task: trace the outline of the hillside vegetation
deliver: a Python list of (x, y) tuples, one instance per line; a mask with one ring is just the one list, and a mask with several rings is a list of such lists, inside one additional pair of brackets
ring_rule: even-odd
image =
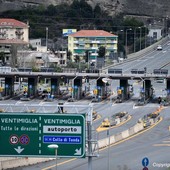
[[(78, 1), (76, 0), (70, 5), (66, 4), (56, 5), (58, 6), (51, 5), (46, 8), (45, 6), (40, 6), (32, 8), (27, 8), (23, 10), (13, 11), (9, 11), (1, 13), (0, 17), (9, 18), (14, 18), (21, 21), (25, 22), (29, 22), (30, 28), (30, 38), (45, 38), (46, 34), (46, 27), (48, 27), (49, 33), (48, 38), (52, 40), (56, 44), (56, 48), (61, 48), (62, 29), (67, 28), (73, 28), (78, 30), (83, 29), (99, 29), (114, 33), (115, 34), (119, 34), (122, 30), (121, 34), (124, 34), (124, 36), (120, 36), (119, 43), (124, 44), (125, 36), (126, 29), (130, 28), (143, 26), (143, 23), (138, 21), (134, 19), (124, 18), (122, 14), (112, 17), (102, 10), (98, 4), (93, 8), (87, 3), (83, 0)], [(130, 41), (128, 42), (133, 44), (133, 36), (131, 33), (131, 38), (129, 37)], [(124, 47), (119, 46), (120, 49)]]
[[(119, 0), (85, 0), (86, 2), (94, 8), (97, 4), (99, 4), (103, 11), (107, 12), (111, 17), (120, 13), (135, 15), (139, 16), (152, 17), (161, 18), (165, 17), (170, 16), (170, 9), (169, 11), (170, 5), (170, 1), (168, 0)], [(6, 11), (9, 10), (16, 10), (23, 9), (23, 8), (41, 5), (48, 7), (46, 6), (50, 5), (57, 5), (65, 3), (70, 5), (73, 1), (74, 0), (0, 0), (0, 12)]]

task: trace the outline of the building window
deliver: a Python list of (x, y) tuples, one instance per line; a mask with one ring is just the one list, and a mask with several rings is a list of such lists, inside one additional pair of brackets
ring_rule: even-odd
[(65, 64), (65, 60), (60, 60), (60, 65), (61, 65)]

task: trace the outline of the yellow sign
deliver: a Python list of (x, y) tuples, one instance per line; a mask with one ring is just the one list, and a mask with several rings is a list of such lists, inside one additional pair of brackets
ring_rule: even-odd
[(47, 89), (47, 92), (50, 92), (51, 90), (51, 88), (49, 86)]
[(26, 86), (25, 87), (24, 85), (23, 89), (26, 93), (28, 89)]
[(122, 90), (120, 88), (117, 92), (118, 94), (122, 94)]
[(3, 92), (3, 87), (0, 87), (0, 92)]
[(69, 91), (72, 92), (73, 92), (73, 88), (70, 88)]
[(93, 90), (93, 94), (97, 95), (98, 91), (99, 90), (95, 89)]

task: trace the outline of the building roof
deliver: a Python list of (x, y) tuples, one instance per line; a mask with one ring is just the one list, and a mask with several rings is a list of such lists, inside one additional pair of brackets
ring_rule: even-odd
[(14, 19), (6, 18), (0, 18), (0, 27), (11, 27), (18, 28), (16, 27), (21, 28), (27, 28), (28, 26), (28, 25), (20, 21)]
[(103, 30), (81, 30), (75, 33), (70, 35), (70, 36), (75, 37), (116, 37), (114, 36), (118, 37), (116, 36), (118, 35), (112, 34)]

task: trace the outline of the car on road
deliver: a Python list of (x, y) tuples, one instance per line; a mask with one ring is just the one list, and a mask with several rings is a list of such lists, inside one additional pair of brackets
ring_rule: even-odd
[(158, 52), (160, 50), (162, 50), (162, 46), (160, 45), (158, 45), (157, 48)]

